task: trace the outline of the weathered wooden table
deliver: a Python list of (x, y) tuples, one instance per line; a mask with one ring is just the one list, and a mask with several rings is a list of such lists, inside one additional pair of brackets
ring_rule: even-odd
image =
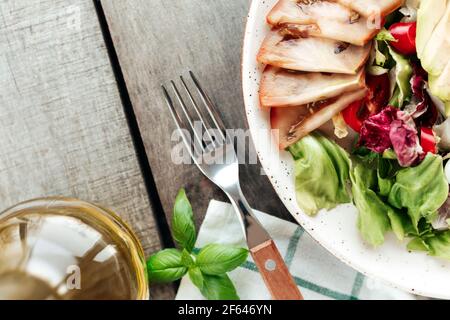
[[(168, 229), (174, 198), (179, 188), (185, 187), (192, 202), (199, 226), (211, 198), (224, 199), (223, 195), (192, 166), (173, 164), (170, 159), (174, 126), (162, 99), (160, 84), (191, 68), (203, 80), (230, 128), (246, 128), (241, 92), (240, 61), (243, 32), (249, 4), (249, 0), (129, 0), (77, 1), (49, 0), (1, 0), (0, 6), (0, 199), (2, 208), (30, 198), (53, 195), (71, 196), (103, 204), (117, 211), (132, 227), (140, 239), (147, 255), (161, 248), (173, 245)], [(287, 219), (291, 219), (257, 164), (242, 166), (243, 189), (253, 207)], [(175, 288), (169, 285), (152, 287), (152, 299), (174, 298)]]

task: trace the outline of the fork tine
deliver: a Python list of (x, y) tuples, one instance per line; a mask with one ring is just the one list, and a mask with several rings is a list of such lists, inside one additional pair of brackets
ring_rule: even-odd
[(174, 82), (175, 81), (171, 81), (171, 85), (174, 91), (178, 101), (180, 104), (182, 110), (192, 130), (194, 135), (195, 147), (201, 148), (197, 150), (204, 150), (202, 137), (200, 137), (198, 133), (195, 129), (194, 125), (187, 109), (186, 105), (179, 92)]
[(213, 121), (216, 127), (220, 133), (222, 138), (224, 142), (227, 141), (225, 134), (226, 130), (220, 116), (211, 100), (207, 94), (205, 93), (196, 77), (192, 71), (188, 71), (201, 98), (207, 110), (209, 115)]
[(182, 128), (182, 124), (183, 122), (180, 117), (177, 111), (175, 110), (174, 105), (170, 96), (168, 93), (167, 89), (162, 84), (162, 89), (164, 94), (166, 103), (169, 109), (173, 119), (185, 145), (185, 146), (189, 153), (191, 157), (191, 158), (195, 160), (196, 158), (192, 149), (192, 144), (190, 143), (190, 139), (186, 136)]
[(203, 113), (200, 109), (198, 105), (190, 91), (183, 77), (184, 76), (180, 76), (180, 79), (192, 105), (197, 115), (201, 122), (203, 127), (205, 130), (207, 134), (209, 139), (214, 146), (217, 147), (216, 141), (213, 138), (210, 133), (208, 129), (207, 124), (205, 121), (205, 117)]

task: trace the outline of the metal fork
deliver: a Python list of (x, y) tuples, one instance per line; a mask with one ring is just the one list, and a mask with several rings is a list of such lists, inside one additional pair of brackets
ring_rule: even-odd
[[(166, 88), (162, 86), (166, 102), (187, 149), (195, 163), (202, 173), (225, 192), (239, 216), (250, 252), (273, 299), (280, 300), (299, 300), (303, 298), (273, 240), (254, 215), (253, 211), (242, 193), (239, 180), (239, 166), (233, 143), (225, 134), (225, 128), (212, 102), (200, 85), (194, 74), (190, 70), (189, 75), (202, 103), (197, 103), (184, 78), (180, 75), (180, 80), (190, 104), (202, 126), (206, 133), (207, 139), (203, 138), (195, 129), (191, 114), (175, 83), (171, 81), (172, 88), (182, 112), (183, 117), (178, 113), (172, 100)], [(186, 131), (192, 132), (193, 139)]]

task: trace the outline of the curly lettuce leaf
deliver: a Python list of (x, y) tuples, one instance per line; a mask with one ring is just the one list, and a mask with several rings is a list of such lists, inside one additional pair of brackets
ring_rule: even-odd
[(295, 160), (295, 181), (297, 201), (301, 209), (308, 215), (314, 215), (321, 209), (331, 209), (335, 207), (339, 204), (352, 202), (349, 192), (350, 179), (349, 174), (351, 166), (351, 162), (347, 152), (335, 143), (318, 134), (314, 133), (305, 137), (289, 148), (290, 153), (292, 154)]
[(418, 230), (419, 219), (424, 218), (429, 221), (435, 217), (437, 212), (447, 199), (449, 191), (449, 185), (445, 177), (443, 166), (443, 158), (440, 156), (429, 153), (420, 165), (413, 167), (403, 169), (397, 173), (396, 180), (390, 191), (388, 198), (388, 203), (399, 209), (406, 208), (412, 222), (414, 228)]

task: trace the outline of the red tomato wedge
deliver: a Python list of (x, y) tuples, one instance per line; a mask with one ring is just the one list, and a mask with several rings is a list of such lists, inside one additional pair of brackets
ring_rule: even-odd
[(436, 154), (437, 152), (437, 147), (436, 138), (432, 129), (432, 128), (421, 127), (421, 136), (420, 140), (422, 148), (425, 153), (432, 152), (430, 153)]
[(390, 26), (389, 30), (392, 35), (397, 41), (391, 41), (390, 44), (395, 50), (401, 54), (407, 55), (411, 55), (416, 53), (416, 30), (417, 26), (416, 22), (409, 22), (405, 23), (396, 23)]
[(379, 113), (388, 104), (390, 93), (390, 83), (388, 74), (385, 74), (377, 76), (372, 76), (368, 75), (366, 78), (366, 85), (368, 89), (367, 97), (362, 100), (351, 103), (342, 113), (346, 122), (351, 128), (357, 132), (360, 132), (363, 122), (370, 116)]
[(342, 111), (342, 114), (347, 125), (351, 127), (354, 131), (359, 132), (360, 132), (361, 128), (362, 128), (363, 120), (359, 118), (358, 114), (359, 112), (362, 108), (365, 102), (365, 99), (357, 101), (356, 101), (350, 104), (347, 108)]

